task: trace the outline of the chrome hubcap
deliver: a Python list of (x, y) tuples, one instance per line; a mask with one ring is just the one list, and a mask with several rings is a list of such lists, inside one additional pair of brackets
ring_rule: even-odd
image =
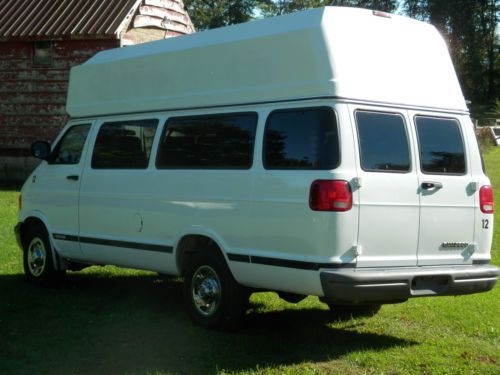
[(194, 305), (199, 313), (205, 316), (211, 316), (217, 311), (221, 298), (221, 283), (214, 269), (206, 265), (203, 265), (197, 269), (193, 276), (191, 284), (192, 300), (193, 298)]
[(45, 268), (46, 264), (46, 251), (45, 246), (43, 242), (40, 238), (36, 237), (31, 240), (28, 248), (27, 261), (30, 272), (33, 276), (38, 277), (42, 274)]

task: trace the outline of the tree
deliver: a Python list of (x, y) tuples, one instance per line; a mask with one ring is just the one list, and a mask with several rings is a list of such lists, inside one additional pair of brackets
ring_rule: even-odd
[(258, 1), (254, 0), (221, 0), (217, 1), (213, 0), (185, 0), (184, 3), (192, 21), (197, 30), (204, 30), (214, 28), (245, 22), (252, 19), (253, 13)]
[(184, 3), (193, 23), (197, 30), (204, 30), (234, 24), (245, 22), (251, 20), (255, 15), (259, 13), (266, 17), (276, 16), (289, 13), (300, 10), (331, 5), (342, 6), (352, 6), (392, 12), (397, 9), (398, 0), (292, 0), (223, 0), (219, 1), (211, 0), (185, 0)]
[(266, 1), (261, 1), (259, 6), (264, 16), (273, 16), (280, 15), (303, 9), (326, 6), (330, 5), (337, 6), (343, 6), (358, 7), (392, 12), (396, 10), (398, 1), (396, 0), (318, 0), (268, 0)]
[(407, 15), (430, 22), (438, 28), (447, 42), (466, 98), (472, 101), (474, 111), (480, 110), (482, 106), (493, 102), (499, 95), (498, 89), (500, 82), (500, 71), (499, 42), (496, 28), (499, 21), (500, 4), (499, 0), (478, 0), (474, 1), (466, 0), (404, 0), (404, 9)]
[(331, 0), (279, 0), (276, 1), (268, 0), (266, 1), (261, 1), (258, 6), (262, 14), (266, 17), (270, 17), (290, 13), (299, 10), (324, 6), (329, 5)]
[(389, 12), (393, 12), (397, 9), (398, 5), (398, 0), (333, 0), (335, 1), (330, 1), (330, 5), (339, 6), (347, 6), (364, 8), (383, 11)]

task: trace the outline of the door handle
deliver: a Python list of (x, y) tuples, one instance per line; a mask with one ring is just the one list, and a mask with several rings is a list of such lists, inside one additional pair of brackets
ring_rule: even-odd
[(77, 175), (68, 175), (67, 178), (68, 180), (77, 181), (79, 180), (79, 176)]
[(443, 184), (439, 182), (422, 182), (421, 184), (421, 188), (425, 190), (438, 190), (442, 188), (443, 188)]

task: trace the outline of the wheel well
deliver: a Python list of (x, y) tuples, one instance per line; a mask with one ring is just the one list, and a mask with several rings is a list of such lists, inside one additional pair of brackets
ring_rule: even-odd
[(31, 227), (38, 225), (42, 227), (47, 231), (47, 227), (46, 229), (44, 222), (39, 219), (35, 217), (30, 217), (25, 220), (20, 229), (20, 235), (21, 241), (24, 246), (25, 242), (25, 237), (28, 230)]
[(193, 254), (198, 251), (210, 251), (215, 252), (225, 260), (222, 250), (216, 242), (210, 238), (206, 236), (200, 235), (185, 235), (180, 241), (177, 247), (176, 262), (179, 270), (183, 276), (186, 268), (186, 262), (190, 254)]

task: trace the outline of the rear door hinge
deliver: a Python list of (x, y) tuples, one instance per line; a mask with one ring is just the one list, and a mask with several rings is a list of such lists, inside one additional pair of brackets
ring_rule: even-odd
[(362, 249), (361, 245), (357, 244), (358, 245), (353, 245), (352, 250), (355, 256), (357, 257), (361, 255), (362, 255)]
[(479, 186), (478, 182), (474, 181), (471, 181), (468, 186), (468, 191), (471, 193), (473, 193), (477, 191)]
[(359, 189), (362, 185), (362, 178), (360, 177), (354, 177), (350, 182), (352, 188), (355, 189)]

